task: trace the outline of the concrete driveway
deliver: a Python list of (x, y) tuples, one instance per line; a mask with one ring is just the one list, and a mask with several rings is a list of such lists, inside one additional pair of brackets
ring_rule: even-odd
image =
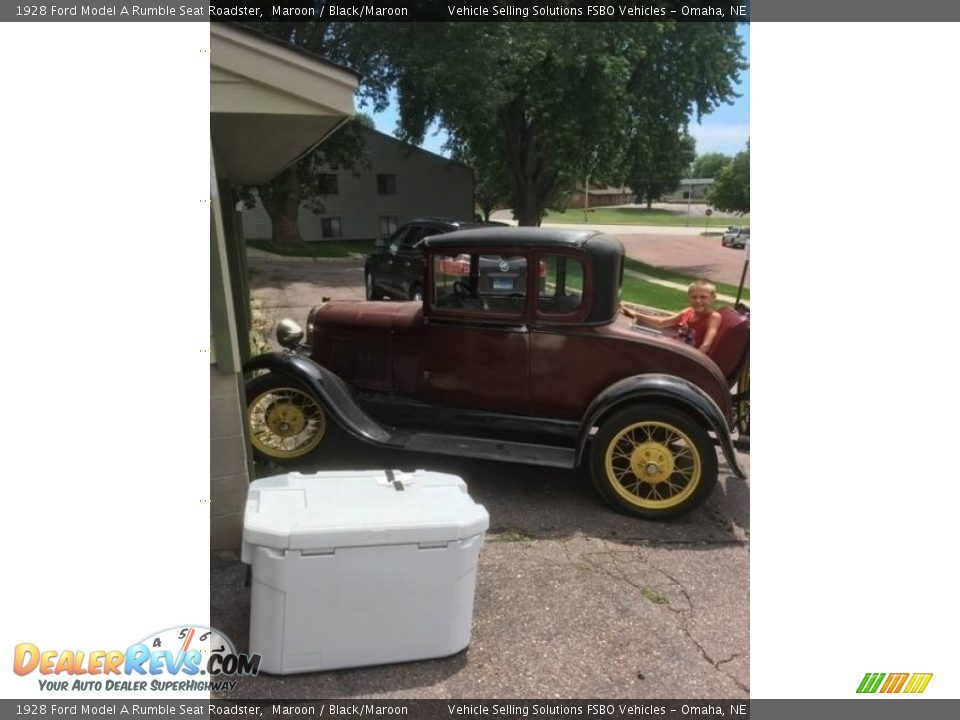
[[(584, 472), (371, 449), (346, 439), (298, 468), (305, 472), (325, 469), (420, 468), (458, 474), (467, 482), (471, 496), (488, 509), (492, 523), (479, 561), (472, 641), (469, 649), (449, 658), (331, 672), (243, 679), (227, 698), (325, 699), (331, 698), (745, 698), (749, 696), (749, 482), (737, 479), (721, 459), (719, 484), (706, 504), (670, 524), (642, 521), (619, 515), (601, 502)], [(307, 311), (322, 296), (343, 299), (362, 297), (362, 267), (355, 263), (251, 262), (253, 296), (272, 317), (291, 316), (302, 323)], [(244, 587), (245, 569), (234, 554), (211, 559), (211, 622), (244, 649), (248, 643), (249, 589)], [(260, 474), (273, 474), (278, 468), (260, 468)], [(740, 456), (742, 466), (749, 468), (749, 456)], [(384, 611), (389, 612), (389, 598), (383, 598)]]
[[(466, 651), (445, 659), (291, 676), (265, 676), (243, 679), (229, 698), (674, 698), (746, 698), (749, 692), (749, 483), (737, 479), (722, 465), (720, 483), (707, 504), (671, 524), (641, 521), (614, 513), (599, 500), (584, 473), (535, 467), (372, 450), (346, 441), (337, 451), (298, 467), (305, 472), (327, 469), (422, 468), (458, 474), (467, 482), (471, 496), (486, 507), (492, 520), (478, 568), (472, 644)], [(211, 623), (246, 648), (250, 591), (244, 586), (245, 570), (234, 555), (214, 558), (211, 569)], [(383, 598), (383, 612), (389, 612), (390, 598)]]

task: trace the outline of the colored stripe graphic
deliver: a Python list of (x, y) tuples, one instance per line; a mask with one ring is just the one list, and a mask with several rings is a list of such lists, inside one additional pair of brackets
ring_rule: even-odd
[(914, 673), (904, 692), (907, 693), (923, 693), (930, 681), (933, 675), (932, 673)]
[(880, 689), (880, 693), (899, 693), (909, 677), (909, 673), (893, 673), (888, 676), (886, 681)]
[(894, 694), (902, 692), (916, 694), (923, 693), (933, 676), (933, 673), (892, 673), (888, 675), (881, 673), (871, 673), (867, 672), (864, 676), (856, 691), (857, 693), (868, 694), (878, 692), (888, 694)]
[(884, 673), (871, 673), (867, 672), (856, 691), (858, 693), (872, 693), (876, 692), (885, 675)]

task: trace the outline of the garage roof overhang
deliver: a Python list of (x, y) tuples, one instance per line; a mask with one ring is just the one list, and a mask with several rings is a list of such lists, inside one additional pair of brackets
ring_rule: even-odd
[(283, 45), (260, 35), (215, 23), (211, 28), (211, 136), (219, 175), (229, 176), (234, 184), (256, 184), (268, 181), (318, 144), (354, 113), (353, 100), (359, 79), (356, 74), (312, 55)]

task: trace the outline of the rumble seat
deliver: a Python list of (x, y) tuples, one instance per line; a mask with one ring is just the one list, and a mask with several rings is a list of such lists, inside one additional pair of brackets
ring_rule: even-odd
[(740, 314), (732, 308), (727, 306), (720, 309), (721, 323), (717, 336), (711, 349), (707, 354), (720, 368), (730, 385), (735, 382), (743, 360), (749, 349), (749, 317)]

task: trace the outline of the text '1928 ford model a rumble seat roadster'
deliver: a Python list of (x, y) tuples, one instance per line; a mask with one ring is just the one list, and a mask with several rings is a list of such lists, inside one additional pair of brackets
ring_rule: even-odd
[(636, 516), (659, 519), (677, 515), (698, 505), (711, 493), (718, 475), (717, 443), (734, 473), (742, 477), (731, 439), (731, 383), (717, 363), (695, 349), (661, 333), (637, 330), (618, 310), (625, 251), (618, 239), (596, 232), (517, 228), (483, 228), (430, 237), (420, 244), (426, 257), (423, 302), (331, 301), (310, 311), (305, 335), (294, 322), (282, 321), (277, 338), (286, 350), (253, 358), (247, 365), (247, 414), (256, 455), (281, 462), (300, 459), (330, 441), (331, 423), (364, 442), (390, 448), (567, 468), (588, 465), (597, 491), (616, 509)]

